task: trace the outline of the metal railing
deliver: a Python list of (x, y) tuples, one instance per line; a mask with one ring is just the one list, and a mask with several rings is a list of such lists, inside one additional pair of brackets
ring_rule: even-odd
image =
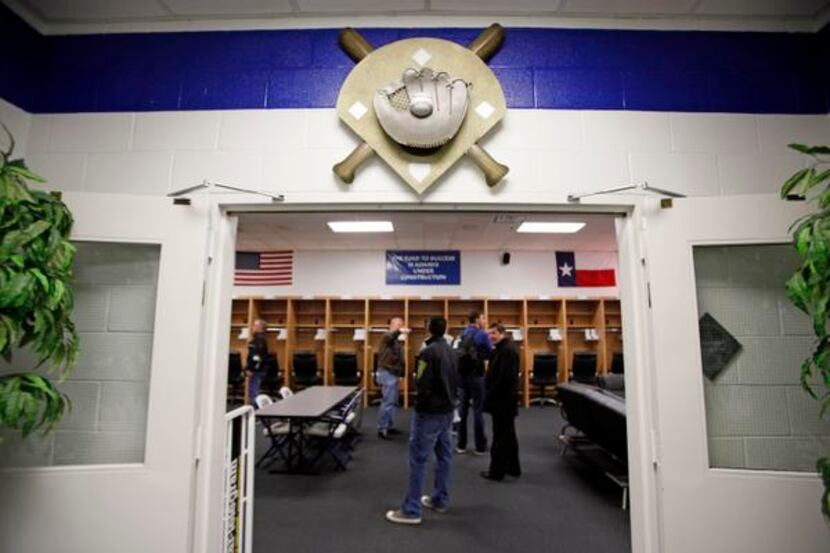
[(224, 553), (251, 553), (253, 537), (253, 488), (255, 457), (255, 420), (254, 411), (251, 406), (243, 406), (226, 414), (225, 461), (224, 469), (225, 481), (223, 531)]

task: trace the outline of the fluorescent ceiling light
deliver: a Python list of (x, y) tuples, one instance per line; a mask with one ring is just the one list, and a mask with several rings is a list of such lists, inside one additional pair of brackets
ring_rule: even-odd
[(327, 223), (332, 231), (338, 233), (383, 233), (393, 232), (394, 228), (392, 222), (388, 221), (331, 221)]
[(525, 221), (518, 227), (517, 232), (522, 233), (575, 233), (582, 229), (586, 224), (582, 222), (543, 222)]

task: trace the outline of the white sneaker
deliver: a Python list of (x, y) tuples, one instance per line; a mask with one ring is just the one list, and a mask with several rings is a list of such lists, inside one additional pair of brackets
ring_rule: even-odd
[(488, 454), (488, 452), (487, 450), (481, 451), (477, 450), (473, 450), (473, 454), (479, 456), (484, 456)]
[(390, 510), (386, 513), (385, 517), (387, 521), (398, 524), (415, 525), (419, 525), (422, 521), (421, 517), (416, 517), (408, 515), (404, 513), (400, 510)]
[(455, 449), (455, 453), (458, 454), (465, 454), (467, 450), (463, 448), (456, 447)]
[(421, 498), (421, 505), (426, 508), (442, 514), (447, 513), (448, 509), (447, 507), (436, 507), (433, 503), (431, 497), (428, 495), (423, 495)]

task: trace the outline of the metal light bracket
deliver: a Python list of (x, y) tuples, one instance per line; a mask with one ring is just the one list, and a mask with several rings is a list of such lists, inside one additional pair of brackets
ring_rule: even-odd
[(568, 194), (567, 201), (571, 203), (578, 203), (584, 198), (592, 196), (623, 192), (632, 190), (658, 194), (672, 198), (685, 198), (685, 194), (675, 192), (651, 186), (646, 182), (639, 183), (615, 188), (607, 189), (589, 193), (581, 194)]

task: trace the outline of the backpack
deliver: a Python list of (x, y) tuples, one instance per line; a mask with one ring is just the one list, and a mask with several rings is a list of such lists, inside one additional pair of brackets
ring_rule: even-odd
[(475, 332), (468, 332), (463, 334), (458, 345), (457, 353), (458, 357), (458, 371), (460, 375), (465, 376), (473, 374), (480, 368), (480, 357), (478, 348), (475, 342)]

